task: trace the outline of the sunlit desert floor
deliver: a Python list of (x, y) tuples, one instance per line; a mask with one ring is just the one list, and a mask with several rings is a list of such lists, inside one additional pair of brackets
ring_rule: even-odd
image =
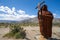
[[(40, 30), (38, 26), (34, 27), (33, 27), (27, 26), (29, 27), (24, 27), (24, 28), (26, 31), (26, 39), (28, 40), (37, 40), (39, 39), (35, 39), (40, 35)], [(0, 40), (22, 40), (22, 39), (13, 39), (3, 38), (3, 34), (4, 35), (10, 31), (10, 29), (8, 28), (0, 28)], [(60, 27), (55, 26), (55, 27), (52, 28), (52, 33), (53, 31), (52, 35), (52, 38), (59, 39), (60, 39)], [(26, 40), (24, 38), (23, 40)]]

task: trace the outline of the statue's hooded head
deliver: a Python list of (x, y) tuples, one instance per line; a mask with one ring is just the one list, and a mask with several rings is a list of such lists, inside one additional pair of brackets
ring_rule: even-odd
[(43, 5), (41, 8), (41, 10), (46, 11), (47, 11), (47, 5)]

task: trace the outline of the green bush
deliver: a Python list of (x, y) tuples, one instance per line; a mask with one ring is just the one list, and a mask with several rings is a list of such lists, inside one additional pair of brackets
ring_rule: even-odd
[(26, 35), (24, 32), (19, 32), (15, 34), (15, 38), (18, 39), (19, 38), (24, 39)]
[(17, 38), (22, 38), (22, 39), (26, 37), (26, 34), (24, 29), (18, 26), (15, 26), (15, 25), (9, 29), (11, 29), (11, 31), (3, 36), (3, 37), (14, 38), (19, 39)]

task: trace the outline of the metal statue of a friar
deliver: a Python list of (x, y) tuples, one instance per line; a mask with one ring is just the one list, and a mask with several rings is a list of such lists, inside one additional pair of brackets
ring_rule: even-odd
[(38, 8), (38, 18), (40, 30), (41, 35), (45, 37), (43, 38), (48, 38), (46, 39), (51, 38), (52, 34), (52, 27), (53, 15), (49, 10), (48, 12), (47, 5), (45, 3), (45, 1), (44, 1), (40, 3), (39, 3), (37, 7), (35, 8)]

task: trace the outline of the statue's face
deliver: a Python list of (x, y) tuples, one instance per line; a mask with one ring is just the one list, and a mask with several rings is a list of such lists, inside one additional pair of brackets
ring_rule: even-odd
[(41, 9), (44, 10), (46, 8), (44, 7)]
[(48, 11), (47, 10), (47, 6), (45, 4), (42, 8), (42, 10)]

